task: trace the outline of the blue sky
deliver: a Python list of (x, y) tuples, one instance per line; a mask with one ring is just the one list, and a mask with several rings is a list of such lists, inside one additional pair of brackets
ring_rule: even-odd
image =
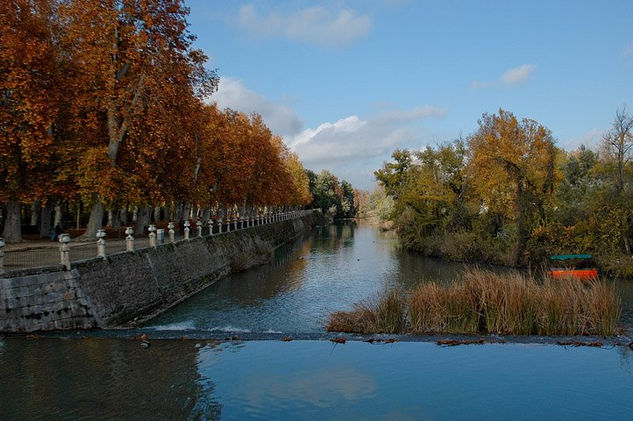
[(219, 91), (210, 98), (221, 106), (261, 114), (268, 125), (298, 154), (306, 167), (318, 171), (324, 168), (364, 189), (374, 184), (373, 174), (397, 147), (418, 148), (472, 134), (482, 113), (506, 109), (521, 118), (533, 118), (551, 130), (559, 146), (571, 150), (582, 144), (596, 146), (612, 121), (617, 108), (626, 105), (633, 111), (633, 1), (511, 1), (391, 0), (273, 1), (185, 0), (190, 9), (191, 32), (199, 36), (195, 44), (210, 56), (209, 67), (217, 68), (221, 79)]

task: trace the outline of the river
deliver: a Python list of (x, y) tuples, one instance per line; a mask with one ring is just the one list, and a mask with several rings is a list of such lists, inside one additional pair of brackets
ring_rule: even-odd
[[(236, 333), (282, 333), (287, 334), (323, 332), (328, 315), (335, 310), (351, 310), (356, 302), (375, 299), (385, 288), (398, 287), (409, 290), (422, 282), (433, 280), (444, 283), (454, 281), (466, 265), (426, 257), (400, 249), (394, 232), (382, 232), (373, 224), (349, 222), (320, 228), (300, 242), (278, 249), (271, 264), (232, 275), (153, 320), (147, 326), (152, 329), (166, 331), (202, 331)], [(616, 280), (616, 287), (623, 300), (622, 324), (633, 328), (633, 281)], [(490, 270), (502, 271), (510, 270), (502, 267), (489, 267)]]
[[(297, 243), (278, 248), (271, 263), (224, 279), (134, 331), (79, 332), (50, 337), (0, 336), (0, 419), (292, 419), (539, 419), (548, 418), (569, 419), (628, 418), (633, 411), (633, 350), (625, 346), (569, 347), (535, 343), (515, 343), (441, 347), (432, 342), (403, 341), (390, 344), (373, 344), (357, 341), (337, 345), (323, 339), (325, 319), (331, 311), (351, 309), (357, 301), (373, 299), (384, 288), (396, 286), (408, 289), (428, 279), (451, 282), (465, 266), (430, 259), (398, 249), (394, 233), (383, 233), (367, 223), (348, 223), (320, 228)], [(624, 303), (623, 325), (632, 328), (633, 287), (630, 281), (615, 281)], [(264, 340), (212, 340), (224, 336), (261, 336)], [(149, 336), (150, 347), (143, 347), (136, 337), (142, 332)], [(277, 339), (282, 336), (317, 338), (284, 342)]]

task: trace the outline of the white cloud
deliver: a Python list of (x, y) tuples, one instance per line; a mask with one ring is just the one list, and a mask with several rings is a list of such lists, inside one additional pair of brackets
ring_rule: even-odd
[(394, 149), (419, 147), (424, 144), (423, 133), (419, 126), (420, 119), (444, 117), (446, 113), (444, 109), (429, 105), (418, 106), (407, 110), (398, 110), (385, 106), (368, 116), (353, 115), (331, 122), (325, 122), (314, 128), (304, 128), (302, 122), (293, 110), (249, 89), (240, 79), (222, 76), (218, 91), (209, 100), (217, 103), (220, 108), (231, 108), (248, 114), (255, 112), (259, 113), (268, 127), (276, 134), (282, 135), (286, 144), (297, 153), (305, 167), (318, 171), (327, 169), (342, 179), (349, 180), (355, 187), (369, 189), (374, 182), (373, 171), (381, 167), (383, 162), (389, 158)]
[(328, 169), (341, 178), (347, 179), (354, 185), (361, 188), (368, 188), (373, 182), (373, 171), (379, 168), (383, 161), (387, 160), (395, 148), (420, 146), (422, 142), (419, 128), (414, 128), (412, 124), (425, 117), (442, 117), (446, 112), (442, 109), (428, 105), (403, 111), (387, 111), (371, 117), (364, 118), (354, 115), (331, 122), (325, 122), (314, 128), (309, 128), (294, 136), (286, 137), (285, 140), (289, 147), (296, 152), (306, 167), (315, 170)]
[(340, 10), (336, 12), (332, 12), (320, 6), (311, 7), (288, 14), (283, 14), (279, 12), (272, 12), (267, 15), (260, 15), (253, 4), (248, 4), (240, 8), (236, 22), (239, 27), (252, 33), (269, 37), (285, 37), (289, 40), (328, 47), (344, 47), (367, 35), (371, 27), (371, 18), (367, 15), (360, 14), (353, 10)]
[(535, 66), (530, 64), (526, 64), (510, 69), (503, 73), (501, 80), (503, 84), (510, 85), (514, 85), (524, 83), (529, 80), (530, 76), (533, 72), (535, 70)]
[(511, 86), (523, 84), (527, 82), (536, 68), (536, 66), (531, 64), (524, 64), (505, 71), (498, 79), (490, 81), (473, 81), (471, 85), (472, 89), (483, 89), (493, 87), (502, 84), (507, 86)]
[(261, 115), (264, 121), (274, 134), (283, 136), (294, 135), (300, 132), (304, 125), (293, 110), (285, 106), (271, 101), (262, 95), (247, 88), (241, 80), (229, 77), (221, 77), (218, 91), (209, 100), (216, 102), (220, 108), (229, 108), (249, 114), (255, 112)]

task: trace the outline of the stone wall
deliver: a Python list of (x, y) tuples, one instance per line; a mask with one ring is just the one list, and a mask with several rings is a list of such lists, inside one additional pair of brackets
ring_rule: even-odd
[(136, 251), (108, 256), (106, 260), (98, 258), (73, 263), (69, 272), (58, 266), (9, 272), (0, 276), (0, 332), (24, 332), (105, 327), (129, 327), (151, 318), (203, 289), (232, 272), (243, 270), (255, 265), (267, 262), (275, 248), (294, 239), (318, 222), (321, 214), (313, 213), (300, 218), (235, 231), (219, 235), (196, 238)]

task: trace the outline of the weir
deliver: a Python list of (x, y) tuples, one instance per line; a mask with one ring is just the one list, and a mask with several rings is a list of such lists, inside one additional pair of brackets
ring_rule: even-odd
[(58, 265), (0, 273), (0, 332), (28, 332), (75, 329), (132, 327), (155, 316), (228, 275), (268, 261), (272, 252), (276, 247), (291, 241), (321, 221), (321, 212), (306, 212), (302, 216), (216, 235), (203, 236), (134, 251), (69, 263), (69, 267)]

